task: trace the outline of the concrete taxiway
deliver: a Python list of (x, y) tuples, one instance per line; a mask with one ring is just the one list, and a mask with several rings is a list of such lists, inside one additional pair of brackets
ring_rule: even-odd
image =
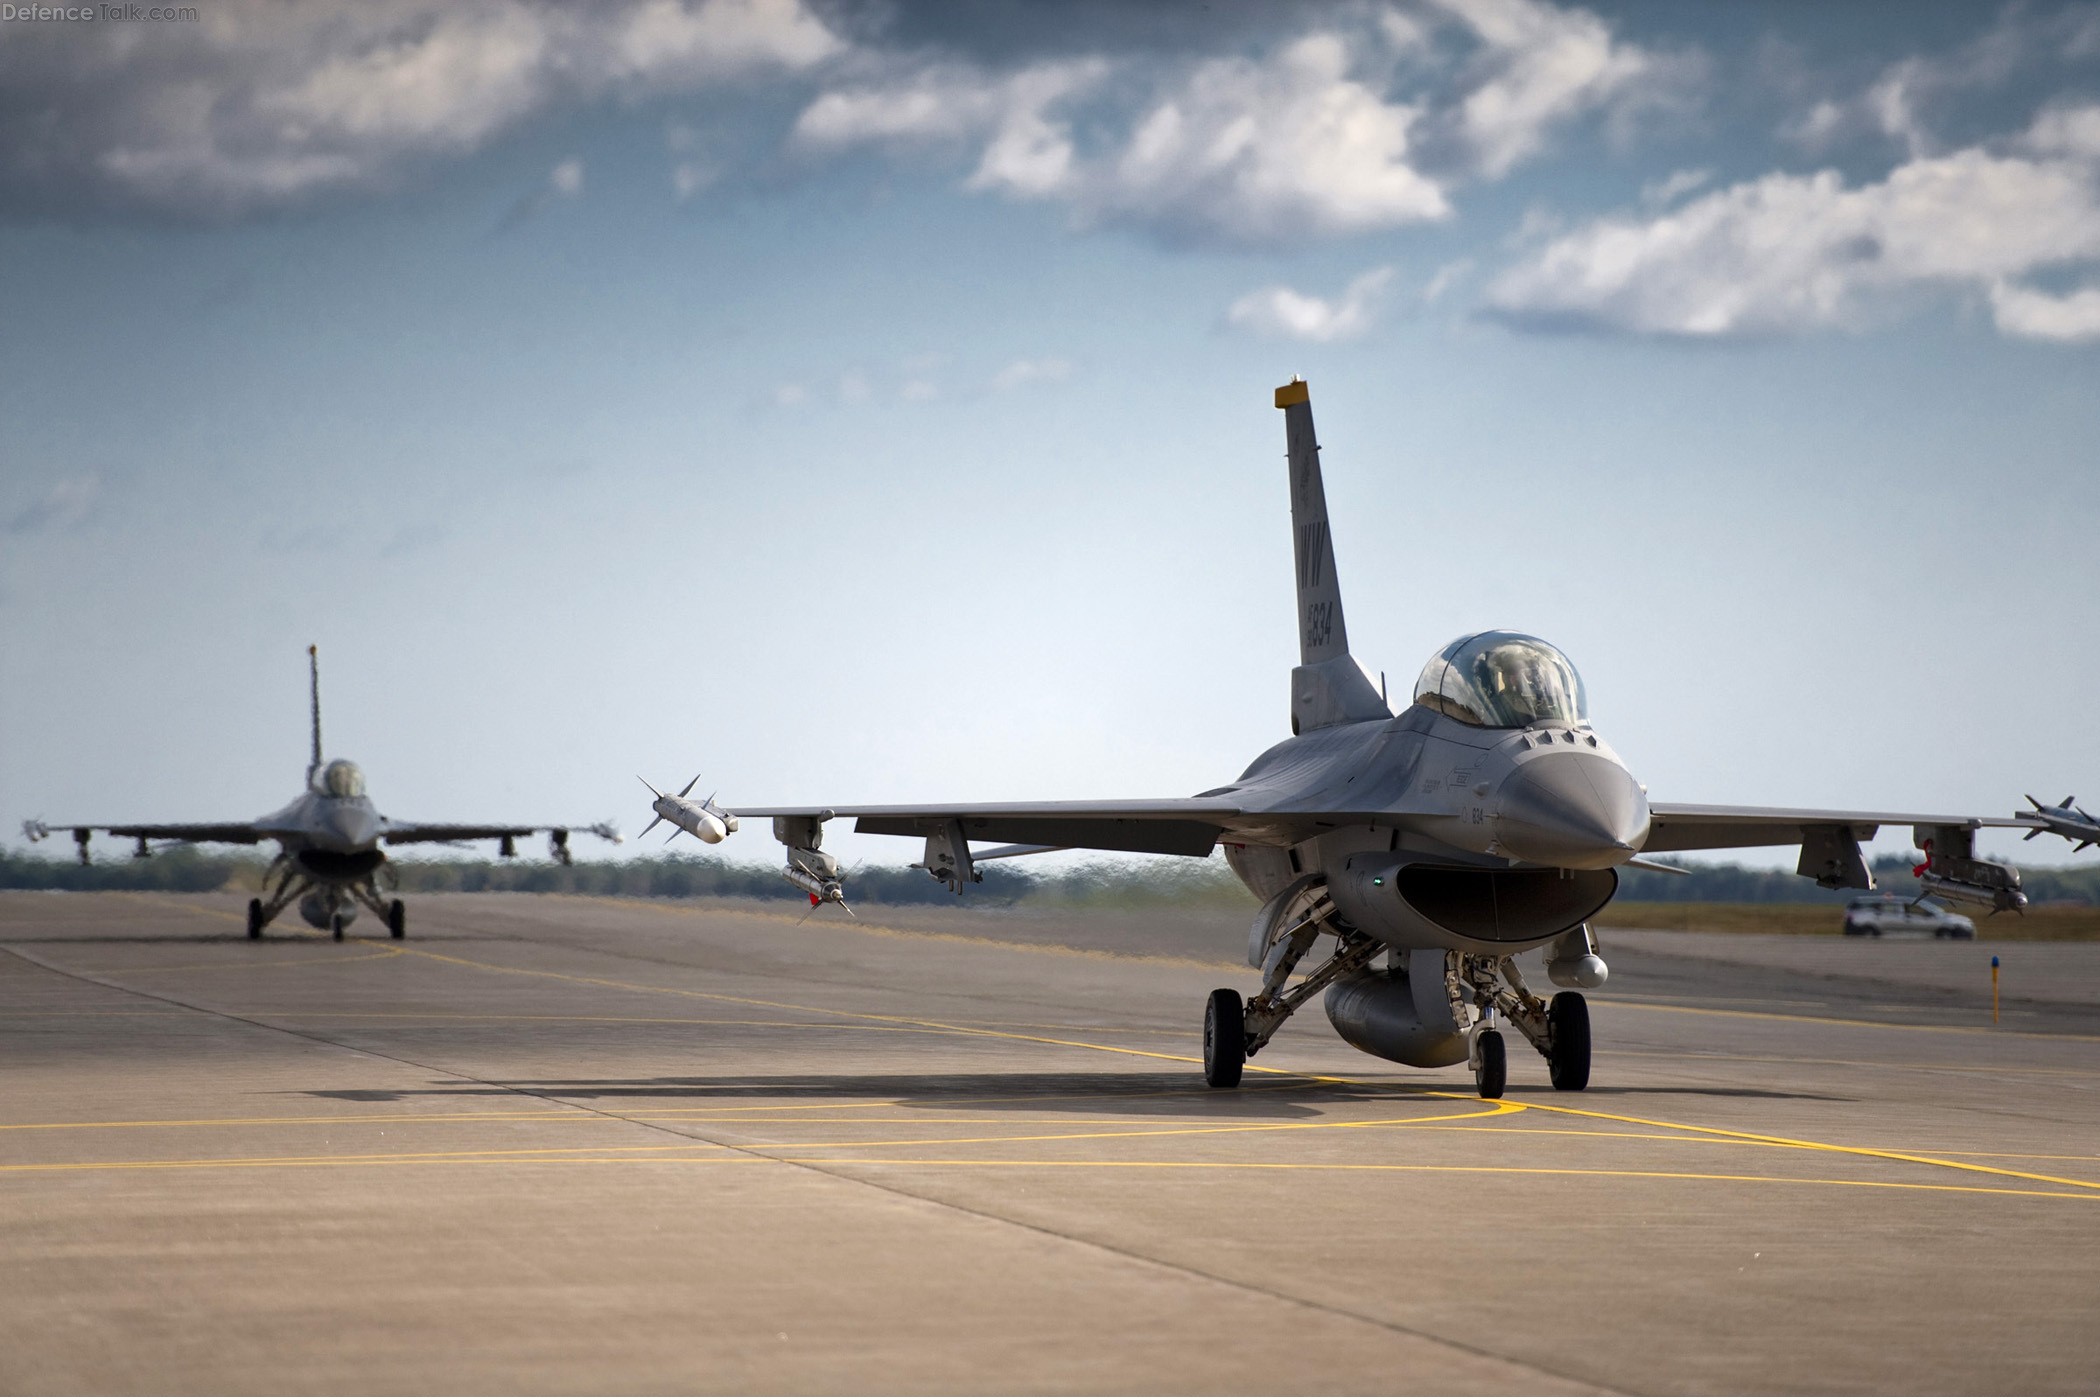
[(1204, 993), (1248, 984), (1242, 918), (1002, 915), (873, 908), (861, 924), (769, 906), (478, 895), (414, 899), (410, 941), (331, 941), (282, 929), (250, 944), (233, 897), (13, 894), (0, 907), (0, 1393), (743, 1391), (2089, 1392), (2100, 1386), (2100, 946), (2000, 947), (2024, 977), (1995, 1028), (1971, 947), (1837, 944), (1605, 933), (1614, 979), (1592, 999), (1599, 1049), (1590, 1092), (1554, 1094), (1539, 1059), (1513, 1039), (1509, 1097), (1478, 1101), (1463, 1070), (1412, 1072), (1354, 1053), (1309, 1011), (1254, 1062), (1240, 1091), (1205, 1090), (1195, 1063)]

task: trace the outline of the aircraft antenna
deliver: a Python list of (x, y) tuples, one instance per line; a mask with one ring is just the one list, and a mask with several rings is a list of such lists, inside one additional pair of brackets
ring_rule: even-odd
[(310, 787), (322, 763), (322, 746), (317, 646), (309, 645), (311, 705), (311, 755), (306, 778)]

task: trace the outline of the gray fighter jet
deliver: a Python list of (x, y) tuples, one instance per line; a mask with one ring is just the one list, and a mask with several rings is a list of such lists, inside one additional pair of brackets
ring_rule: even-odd
[[(376, 879), (388, 860), (382, 845), (498, 839), (501, 856), (514, 857), (516, 839), (544, 831), (550, 835), (550, 856), (567, 864), (569, 826), (494, 824), (473, 825), (399, 822), (379, 814), (367, 794), (363, 772), (353, 761), (338, 759), (323, 762), (317, 648), (309, 647), (312, 706), (312, 746), (305, 791), (283, 809), (251, 822), (207, 824), (48, 824), (42, 821), (25, 822), (24, 832), (33, 843), (60, 829), (70, 829), (83, 864), (89, 862), (89, 841), (95, 829), (136, 840), (135, 857), (151, 856), (150, 842), (255, 844), (273, 839), (281, 849), (265, 874), (266, 896), (249, 901), (246, 930), (252, 940), (295, 899), (304, 920), (341, 941), (360, 904), (385, 921), (394, 940), (406, 936), (406, 908), (399, 898), (383, 901)], [(601, 823), (582, 828), (612, 842), (622, 842), (612, 825)]]
[[(1615, 895), (1622, 866), (1651, 867), (1647, 854), (1755, 846), (1800, 845), (1799, 873), (1827, 888), (1874, 888), (1859, 846), (1885, 825), (1910, 826), (1927, 859), (1918, 872), (1925, 891), (2010, 911), (2025, 905), (2015, 869), (1975, 858), (1973, 833), (1986, 825), (2080, 834), (2052, 810), (2011, 817), (1657, 804), (1589, 721), (1585, 686), (1571, 661), (1543, 639), (1503, 629), (1459, 637), (1429, 659), (1399, 715), (1350, 654), (1307, 385), (1298, 379), (1275, 393), (1286, 420), (1302, 662), (1291, 673), (1291, 737), (1259, 756), (1237, 780), (1181, 800), (747, 809), (739, 814), (771, 818), (788, 855), (784, 875), (818, 902), (843, 900), (840, 867), (820, 846), (825, 821), (851, 816), (858, 832), (923, 838), (923, 868), (959, 892), (986, 859), (1066, 848), (1205, 856), (1221, 843), (1231, 868), (1261, 902), (1246, 952), (1262, 983), (1250, 1000), (1228, 987), (1210, 995), (1204, 1026), (1204, 1073), (1211, 1086), (1230, 1087), (1291, 1014), (1324, 990), (1326, 1014), (1346, 1042), (1380, 1057), (1425, 1069), (1470, 1063), (1480, 1095), (1498, 1097), (1506, 1084), (1505, 1021), (1544, 1056), (1553, 1087), (1579, 1091), (1590, 1079), (1591, 1025), (1581, 989), (1601, 986), (1608, 972), (1588, 923)], [(1513, 956), (1543, 946), (1547, 976), (1564, 990), (1543, 1001), (1523, 979)], [(972, 852), (971, 841), (1005, 841), (1005, 847)], [(1324, 956), (1297, 975), (1324, 937)]]

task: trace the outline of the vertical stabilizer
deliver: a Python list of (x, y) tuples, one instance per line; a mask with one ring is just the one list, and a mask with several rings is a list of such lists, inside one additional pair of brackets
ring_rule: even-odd
[(310, 787), (323, 762), (318, 674), (317, 646), (309, 645), (311, 708), (311, 749), (310, 762), (307, 774), (307, 782)]
[(1391, 717), (1390, 711), (1374, 684), (1350, 655), (1336, 568), (1319, 455), (1307, 385), (1301, 378), (1275, 390), (1275, 405), (1285, 413), (1290, 478), (1301, 663), (1293, 672), (1292, 727), (1295, 733), (1346, 723)]

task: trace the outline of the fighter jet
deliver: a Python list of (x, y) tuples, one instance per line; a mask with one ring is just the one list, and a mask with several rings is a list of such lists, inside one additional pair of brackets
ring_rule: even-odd
[[(40, 820), (25, 822), (24, 832), (33, 843), (60, 829), (70, 829), (82, 863), (88, 863), (90, 835), (97, 830), (136, 840), (135, 857), (149, 857), (150, 842), (255, 844), (274, 839), (281, 849), (265, 873), (266, 895), (249, 901), (246, 933), (253, 940), (295, 899), (303, 920), (340, 941), (361, 904), (385, 922), (393, 939), (405, 938), (407, 909), (398, 897), (383, 903), (376, 878), (388, 860), (382, 845), (498, 839), (502, 857), (514, 857), (516, 839), (544, 831), (550, 835), (550, 857), (569, 863), (568, 826), (492, 824), (476, 825), (400, 822), (379, 814), (367, 794), (364, 775), (356, 763), (341, 758), (323, 762), (317, 648), (309, 646), (313, 738), (305, 790), (285, 808), (248, 823), (192, 824), (49, 824)], [(586, 831), (617, 844), (622, 838), (609, 823), (585, 826)]]
[[(1182, 800), (741, 809), (746, 816), (771, 818), (798, 887), (821, 864), (832, 897), (840, 875), (819, 846), (825, 821), (850, 816), (857, 832), (923, 838), (923, 867), (955, 890), (979, 879), (982, 859), (1056, 847), (1205, 857), (1222, 843), (1229, 866), (1263, 904), (1251, 926), (1246, 960), (1262, 977), (1251, 999), (1228, 987), (1211, 993), (1204, 1020), (1204, 1075), (1212, 1087), (1236, 1086), (1247, 1060), (1317, 993), (1339, 1035), (1364, 1052), (1422, 1069), (1469, 1064), (1482, 1097), (1500, 1097), (1507, 1081), (1504, 1022), (1540, 1052), (1554, 1088), (1580, 1091), (1591, 1078), (1591, 1027), (1582, 989), (1603, 985), (1609, 972), (1588, 922), (1613, 899), (1621, 870), (1664, 852), (1799, 845), (1798, 872), (1826, 888), (1873, 888), (1860, 846), (1883, 826), (1909, 826), (1926, 856), (1920, 878), (1934, 893), (2013, 911), (2025, 903), (2015, 869), (1975, 858), (1973, 835), (1980, 827), (2051, 828), (2046, 812), (2007, 819), (1877, 811), (1759, 808), (1657, 803), (1590, 721), (1586, 689), (1574, 663), (1547, 641), (1510, 629), (1462, 635), (1430, 657), (1398, 715), (1350, 652), (1307, 384), (1297, 379), (1275, 392), (1286, 423), (1301, 661), (1290, 676), (1290, 736), (1256, 758), (1237, 779)], [(1515, 955), (1544, 947), (1546, 976), (1563, 991), (1543, 1000), (1520, 974)], [(973, 855), (971, 841), (1013, 841)]]

